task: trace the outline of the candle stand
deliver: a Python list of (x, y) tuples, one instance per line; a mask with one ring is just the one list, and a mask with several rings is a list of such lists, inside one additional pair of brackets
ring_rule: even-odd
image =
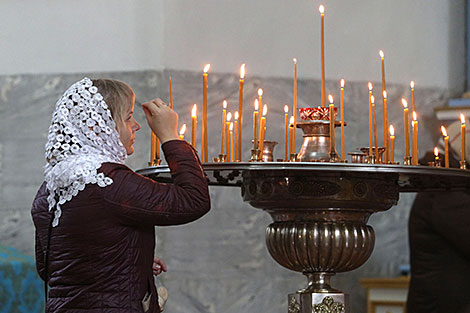
[[(236, 163), (207, 163), (203, 165), (210, 185), (241, 187), (242, 198), (252, 206), (269, 213), (274, 221), (266, 228), (266, 244), (270, 254), (277, 263), (291, 270), (302, 273), (307, 279), (307, 285), (288, 296), (288, 313), (346, 313), (350, 312), (348, 295), (330, 286), (330, 278), (336, 273), (350, 271), (359, 267), (366, 262), (374, 249), (375, 235), (373, 228), (367, 224), (369, 218), (373, 213), (387, 210), (397, 203), (400, 192), (445, 191), (470, 190), (470, 171), (434, 167), (320, 162), (238, 162)], [(162, 182), (171, 182), (168, 166), (157, 166), (138, 170), (140, 174)]]

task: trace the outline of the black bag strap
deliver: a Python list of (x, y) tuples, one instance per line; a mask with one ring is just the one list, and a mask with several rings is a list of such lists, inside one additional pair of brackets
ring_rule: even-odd
[(52, 230), (52, 225), (54, 218), (56, 206), (55, 208), (55, 205), (52, 211), (52, 214), (48, 229), (48, 232), (46, 249), (44, 257), (45, 275), (44, 287), (45, 305), (45, 312), (47, 312), (47, 308), (48, 290), (48, 278), (49, 280), (48, 273), (49, 252), (50, 246), (50, 242)]

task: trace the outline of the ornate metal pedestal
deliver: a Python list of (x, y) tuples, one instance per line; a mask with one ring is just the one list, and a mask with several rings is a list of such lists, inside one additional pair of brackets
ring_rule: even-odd
[[(289, 313), (349, 312), (348, 296), (330, 286), (330, 277), (336, 273), (350, 271), (362, 265), (369, 257), (373, 251), (375, 239), (374, 229), (366, 223), (372, 213), (387, 210), (398, 202), (399, 192), (416, 191), (438, 191), (470, 189), (470, 171), (412, 166), (330, 163), (279, 163), (275, 162), (267, 163), (244, 163), (204, 164), (204, 168), (211, 185), (240, 186), (243, 199), (256, 208), (262, 209), (272, 216), (273, 222), (266, 229), (266, 243), (271, 256), (281, 265), (294, 271), (301, 272), (307, 277), (308, 285), (289, 296)], [(137, 171), (140, 173), (163, 182), (171, 181), (168, 166), (158, 166)]]

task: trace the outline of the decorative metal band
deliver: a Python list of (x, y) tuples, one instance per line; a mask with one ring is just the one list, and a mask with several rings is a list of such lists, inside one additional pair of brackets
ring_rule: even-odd
[(268, 225), (266, 232), (266, 241), (268, 249), (272, 257), (281, 265), (287, 268), (295, 271), (307, 273), (322, 272), (343, 272), (352, 270), (362, 265), (369, 257), (372, 253), (375, 241), (375, 235), (372, 227), (364, 224), (341, 222), (336, 223), (332, 222), (278, 222)]
[(321, 304), (315, 304), (313, 309), (313, 313), (344, 313), (345, 311), (345, 307), (343, 303), (334, 302), (333, 298), (329, 296), (328, 296), (324, 298), (323, 299)]

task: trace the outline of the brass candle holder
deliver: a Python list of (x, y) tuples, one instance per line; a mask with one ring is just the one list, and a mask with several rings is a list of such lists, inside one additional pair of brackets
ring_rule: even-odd
[(467, 169), (467, 164), (466, 160), (463, 160), (459, 162), (460, 164), (460, 169)]
[(213, 159), (214, 163), (219, 163), (226, 162), (227, 158), (227, 155), (223, 154), (219, 154), (219, 156), (218, 157), (214, 157)]
[(411, 156), (405, 156), (404, 159), (404, 163), (402, 164), (406, 165), (410, 165), (412, 164), (411, 159), (412, 159)]
[(251, 149), (251, 157), (250, 162), (260, 162), (263, 160), (260, 157), (260, 150), (258, 149)]
[(162, 160), (158, 158), (156, 158), (154, 159), (149, 162), (148, 163), (149, 166), (157, 166), (161, 165), (161, 162)]

